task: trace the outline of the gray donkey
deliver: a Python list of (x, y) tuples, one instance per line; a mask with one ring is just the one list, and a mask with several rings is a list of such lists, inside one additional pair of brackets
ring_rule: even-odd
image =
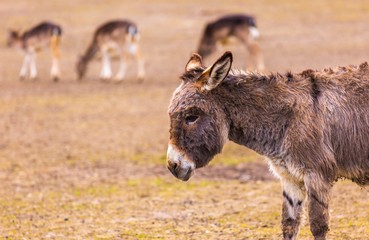
[(186, 65), (181, 84), (175, 91), (169, 107), (170, 125), (170, 137), (167, 156), (168, 169), (179, 179), (186, 181), (191, 177), (195, 169), (205, 166), (216, 154), (220, 153), (225, 143), (228, 139), (254, 150), (269, 159), (270, 168), (281, 181), (283, 187), (282, 230), (284, 239), (297, 239), (306, 195), (311, 230), (315, 239), (325, 239), (329, 228), (329, 203), (331, 186), (338, 178), (347, 178), (360, 185), (369, 185), (369, 70), (367, 62), (358, 67), (352, 66), (320, 71), (307, 70), (297, 74), (272, 74), (268, 75), (230, 71), (232, 63), (232, 54), (228, 51), (210, 67), (205, 69), (200, 56), (195, 53)]

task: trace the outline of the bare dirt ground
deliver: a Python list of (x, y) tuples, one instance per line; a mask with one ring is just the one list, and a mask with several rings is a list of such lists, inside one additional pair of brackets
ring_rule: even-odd
[[(281, 203), (280, 185), (270, 174), (262, 157), (244, 148), (228, 142), (222, 155), (217, 156), (209, 166), (196, 172), (195, 176), (187, 183), (179, 182), (166, 170), (165, 159), (168, 130), (167, 106), (172, 92), (179, 83), (179, 77), (191, 53), (195, 52), (204, 23), (227, 13), (248, 13), (256, 16), (261, 34), (260, 41), (268, 70), (284, 72), (288, 70), (299, 71), (309, 68), (318, 69), (330, 66), (358, 64), (369, 59), (369, 1), (273, 1), (269, 0), (199, 1), (140, 0), (136, 1), (86, 1), (77, 0), (51, 1), (1, 0), (0, 8), (0, 137), (0, 239), (281, 239), (279, 226)], [(142, 36), (142, 45), (147, 67), (147, 78), (143, 84), (136, 83), (135, 76), (136, 65), (132, 63), (126, 80), (120, 84), (101, 83), (97, 78), (100, 66), (98, 60), (91, 63), (87, 78), (78, 84), (74, 71), (74, 65), (78, 55), (84, 51), (96, 26), (107, 20), (126, 17), (138, 23)], [(17, 77), (23, 55), (13, 49), (5, 48), (6, 29), (12, 27), (24, 30), (42, 20), (51, 20), (61, 24), (65, 32), (62, 44), (62, 80), (56, 85), (49, 80), (49, 51), (38, 54), (39, 78), (36, 82), (20, 82)], [(335, 185), (332, 198), (330, 239), (369, 239), (369, 191), (345, 180)], [(247, 52), (239, 43), (226, 47), (235, 53), (235, 67), (240, 68), (250, 65)], [(300, 239), (312, 239), (306, 223), (300, 232)]]

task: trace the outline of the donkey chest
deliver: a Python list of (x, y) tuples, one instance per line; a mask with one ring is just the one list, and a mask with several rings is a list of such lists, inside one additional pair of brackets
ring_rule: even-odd
[(282, 180), (287, 180), (293, 182), (303, 182), (304, 177), (304, 173), (303, 168), (292, 162), (285, 159), (275, 158), (266, 158), (268, 159), (268, 163), (271, 171), (276, 177)]

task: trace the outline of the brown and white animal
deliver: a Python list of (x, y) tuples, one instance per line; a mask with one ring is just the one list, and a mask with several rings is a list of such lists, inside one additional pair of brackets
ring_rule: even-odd
[(250, 53), (252, 60), (256, 66), (256, 70), (263, 71), (265, 68), (264, 63), (262, 55), (259, 44), (256, 40), (260, 35), (256, 25), (255, 20), (252, 16), (244, 15), (228, 15), (221, 18), (213, 22), (207, 24), (204, 31), (199, 45), (198, 52), (200, 56), (204, 59), (206, 58), (216, 51), (218, 47), (227, 43), (229, 38), (234, 37), (243, 43), (247, 48)]
[(29, 30), (21, 34), (17, 31), (9, 30), (8, 34), (7, 45), (10, 47), (17, 47), (24, 50), (25, 54), (24, 61), (20, 73), (20, 78), (21, 80), (25, 79), (29, 68), (30, 70), (30, 78), (34, 80), (37, 76), (36, 59), (36, 53), (42, 49), (50, 47), (52, 51), (52, 57), (51, 76), (54, 81), (58, 81), (60, 77), (59, 60), (60, 62), (60, 45), (62, 30), (60, 26), (51, 22), (42, 22)]
[(207, 165), (214, 156), (222, 151), (223, 146), (228, 139), (252, 149), (268, 158), (271, 170), (280, 178), (283, 187), (282, 230), (284, 239), (296, 239), (298, 233), (305, 201), (307, 202), (311, 230), (315, 239), (325, 239), (329, 228), (329, 203), (331, 187), (338, 178), (347, 178), (360, 185), (369, 185), (369, 68), (366, 62), (357, 67), (352, 66), (320, 71), (307, 70), (297, 74), (275, 74), (265, 75), (232, 71), (232, 54), (227, 52), (210, 67), (205, 69), (199, 55), (194, 54), (186, 66), (181, 85), (175, 90), (169, 107), (170, 125), (170, 137), (167, 155), (167, 167), (179, 179), (186, 181), (191, 177), (195, 169)]
[(100, 79), (107, 80), (112, 78), (111, 61), (109, 50), (115, 50), (119, 53), (120, 59), (120, 67), (118, 72), (113, 79), (120, 81), (124, 79), (127, 67), (127, 63), (126, 63), (130, 56), (134, 56), (136, 58), (138, 65), (138, 79), (142, 81), (145, 75), (144, 62), (140, 52), (139, 43), (140, 35), (137, 26), (133, 22), (126, 20), (117, 20), (113, 21), (110, 21), (98, 27), (93, 36), (93, 40), (82, 57), (81, 56), (77, 64), (77, 70), (78, 78), (82, 79), (86, 72), (88, 64), (99, 50), (102, 54), (102, 67), (100, 75)]

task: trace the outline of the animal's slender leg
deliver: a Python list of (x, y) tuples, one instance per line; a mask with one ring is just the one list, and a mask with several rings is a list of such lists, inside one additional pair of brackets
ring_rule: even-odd
[(51, 73), (51, 77), (55, 82), (59, 80), (60, 76), (59, 62), (60, 56), (59, 46), (60, 38), (57, 36), (53, 36), (52, 39), (51, 43), (52, 51), (52, 62)]
[(51, 75), (52, 79), (56, 82), (58, 81), (60, 77), (59, 60), (58, 58), (53, 58), (52, 61)]
[(20, 75), (20, 80), (24, 80), (26, 77), (26, 76), (30, 62), (30, 59), (31, 57), (29, 52), (26, 52), (23, 63), (21, 68)]
[(105, 53), (106, 54), (104, 49), (101, 49), (102, 59), (101, 57), (101, 62), (102, 66), (100, 74), (100, 79), (104, 79), (105, 77), (105, 64), (106, 66), (105, 61), (106, 61), (105, 57)]
[(303, 184), (301, 184), (282, 179), (281, 181), (283, 188), (283, 193), (282, 216), (282, 225), (283, 239), (288, 240), (293, 240), (297, 239), (298, 234), (302, 220), (304, 200), (305, 200), (306, 194)]
[(124, 78), (126, 74), (127, 66), (127, 60), (128, 60), (126, 56), (123, 51), (124, 50), (120, 50), (120, 61), (119, 68), (118, 72), (114, 78), (117, 81), (122, 81)]
[(36, 79), (37, 75), (36, 60), (36, 54), (33, 50), (30, 54), (30, 78), (32, 79)]
[(330, 194), (331, 186), (329, 182), (322, 179), (319, 174), (310, 174), (305, 177), (305, 186), (307, 191), (308, 201), (310, 228), (315, 240), (326, 240), (326, 235), (329, 230), (329, 208), (328, 210)]
[(142, 56), (141, 51), (138, 45), (136, 44), (131, 44), (130, 48), (129, 52), (130, 50), (131, 55), (135, 56), (137, 63), (138, 70), (138, 74), (137, 77), (139, 81), (143, 81), (145, 77), (145, 65), (144, 60)]
[(246, 45), (255, 64), (256, 64), (257, 70), (262, 71), (266, 68), (265, 67), (262, 54), (260, 48), (259, 44), (256, 41), (252, 40), (249, 39), (246, 43)]
[(144, 59), (142, 57), (140, 53), (137, 54), (138, 68), (138, 77), (137, 75), (138, 80), (143, 81), (145, 77)]
[(108, 54), (108, 49), (104, 48), (102, 50), (102, 68), (100, 76), (101, 79), (106, 80), (111, 78), (112, 74), (110, 59), (109, 52)]
[(239, 38), (246, 46), (251, 56), (253, 62), (256, 66), (257, 70), (262, 71), (265, 69), (263, 58), (259, 44), (255, 41), (249, 32), (249, 28), (240, 28), (235, 32), (235, 36)]

